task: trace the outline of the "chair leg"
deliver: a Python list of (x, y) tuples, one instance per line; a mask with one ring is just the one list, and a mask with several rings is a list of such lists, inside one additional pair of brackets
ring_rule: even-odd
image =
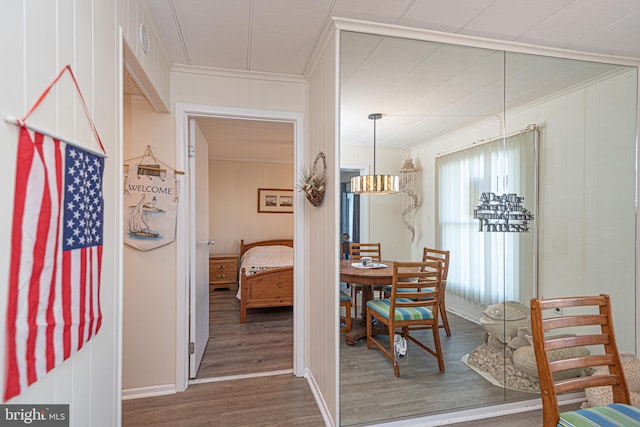
[(393, 328), (389, 327), (389, 340), (390, 352), (390, 356), (394, 371), (394, 375), (398, 377), (400, 376), (399, 365), (398, 365), (396, 360), (395, 359), (395, 331)]
[(357, 299), (358, 287), (352, 284), (350, 285), (351, 289), (351, 296), (354, 309), (354, 317), (357, 318), (358, 316), (358, 310)]
[(443, 355), (440, 340), (439, 328), (434, 327), (430, 329), (432, 329), (433, 333), (434, 345), (439, 368), (440, 372), (444, 372), (445, 370)]
[(446, 310), (444, 304), (440, 306), (440, 310), (442, 321), (442, 325), (441, 323), (440, 327), (444, 327), (447, 337), (451, 337), (451, 332), (448, 321)]
[(441, 286), (440, 301), (440, 311), (442, 323), (439, 327), (444, 327), (447, 337), (451, 337), (451, 332), (448, 321), (445, 302), (445, 298), (446, 290), (445, 286)]
[(345, 308), (346, 308), (346, 332), (350, 332), (352, 327), (351, 320), (351, 304), (347, 304)]
[[(351, 323), (351, 303), (349, 302), (341, 302), (339, 307), (345, 307), (345, 315), (344, 320), (345, 326), (344, 328), (340, 327), (340, 332), (350, 332), (352, 326)], [(341, 318), (341, 323), (342, 321), (342, 316)]]
[(367, 308), (366, 315), (367, 335), (367, 348), (369, 349), (373, 348), (371, 347), (372, 341), (372, 315), (370, 314), (368, 309)]

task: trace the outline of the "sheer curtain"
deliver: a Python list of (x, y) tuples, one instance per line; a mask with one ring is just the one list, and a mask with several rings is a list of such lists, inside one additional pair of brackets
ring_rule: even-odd
[(522, 301), (533, 294), (533, 238), (525, 233), (479, 232), (478, 220), (473, 219), (473, 212), (479, 203), (481, 192), (492, 192), (496, 194), (516, 193), (525, 197), (524, 206), (534, 212), (535, 146), (538, 130), (535, 128), (505, 139), (499, 139), (436, 158), (437, 240), (439, 247), (450, 250), (452, 256), (446, 290), (474, 302), (487, 305), (510, 300)]

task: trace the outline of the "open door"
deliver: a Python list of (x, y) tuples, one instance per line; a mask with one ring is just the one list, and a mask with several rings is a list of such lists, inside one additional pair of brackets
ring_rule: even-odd
[(209, 338), (209, 241), (209, 209), (208, 146), (203, 136), (198, 130), (195, 119), (189, 119), (189, 268), (189, 304), (190, 310), (189, 343), (189, 377), (195, 379)]

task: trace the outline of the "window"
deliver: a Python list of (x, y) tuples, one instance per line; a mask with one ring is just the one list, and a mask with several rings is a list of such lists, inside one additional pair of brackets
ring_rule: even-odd
[(538, 129), (534, 128), (504, 139), (498, 139), (436, 158), (437, 244), (452, 251), (452, 261), (447, 282), (447, 290), (472, 302), (487, 305), (510, 300), (523, 301), (532, 296), (534, 283), (533, 270), (534, 262), (533, 233), (497, 232), (479, 232), (479, 221), (473, 218), (473, 212), (479, 203), (482, 192), (492, 192), (496, 194), (515, 193), (525, 197), (524, 205), (535, 214), (535, 151)]

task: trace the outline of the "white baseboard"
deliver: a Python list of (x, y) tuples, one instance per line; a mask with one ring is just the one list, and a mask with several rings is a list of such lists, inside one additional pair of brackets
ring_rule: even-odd
[(313, 375), (307, 368), (304, 376), (307, 380), (314, 397), (322, 416), (327, 427), (335, 427), (335, 420), (332, 419), (331, 414), (321, 393)]
[(128, 389), (122, 391), (122, 400), (136, 399), (157, 396), (167, 395), (176, 393), (176, 389), (175, 384), (166, 384), (168, 385), (163, 385), (147, 387), (140, 388)]

